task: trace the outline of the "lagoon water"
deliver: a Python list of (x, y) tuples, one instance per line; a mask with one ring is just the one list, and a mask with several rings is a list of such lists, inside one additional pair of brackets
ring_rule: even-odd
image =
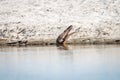
[(46, 46), (40, 47), (42, 46), (23, 47), (1, 47), (0, 50), (0, 80), (120, 80), (120, 46), (118, 45), (78, 45), (74, 46), (69, 46), (69, 50), (60, 49), (55, 46)]

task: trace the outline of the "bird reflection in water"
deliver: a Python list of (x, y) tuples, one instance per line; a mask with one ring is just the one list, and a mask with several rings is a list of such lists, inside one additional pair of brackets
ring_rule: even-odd
[(58, 49), (63, 50), (69, 50), (69, 48), (67, 44), (63, 45), (58, 45), (58, 47), (57, 45)]

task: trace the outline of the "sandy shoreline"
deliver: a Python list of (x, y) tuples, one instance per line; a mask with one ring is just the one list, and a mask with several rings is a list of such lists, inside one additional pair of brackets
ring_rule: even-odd
[[(71, 45), (83, 44), (84, 45), (84, 44), (120, 44), (120, 40), (119, 39), (116, 40), (116, 39), (72, 39), (67, 42), (67, 44), (71, 44)], [(27, 40), (27, 43), (26, 43), (27, 45), (56, 45), (56, 40), (55, 39), (46, 39), (46, 40)], [(9, 42), (6, 39), (2, 39), (0, 40), (0, 45), (7, 46), (8, 45), (8, 43), (10, 43), (11, 45), (13, 45), (13, 46), (17, 46), (17, 43), (18, 41), (12, 41), (12, 42)], [(15, 44), (14, 42), (16, 42)], [(25, 45), (23, 44), (23, 45)], [(13, 43), (14, 43), (14, 44)]]

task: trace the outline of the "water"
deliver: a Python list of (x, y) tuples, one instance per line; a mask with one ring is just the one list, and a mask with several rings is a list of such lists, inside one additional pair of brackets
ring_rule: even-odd
[(83, 45), (85, 46), (79, 45), (81, 46), (69, 46), (70, 49), (68, 50), (60, 49), (55, 46), (39, 47), (41, 46), (27, 47), (8, 47), (0, 48), (0, 80), (120, 80), (120, 46), (118, 45)]

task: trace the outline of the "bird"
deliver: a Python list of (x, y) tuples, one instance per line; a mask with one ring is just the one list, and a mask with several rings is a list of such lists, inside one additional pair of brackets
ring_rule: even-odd
[(71, 29), (72, 31), (73, 26), (71, 25), (66, 29), (57, 37), (56, 42), (56, 44), (59, 48), (59, 46), (63, 46), (63, 47), (67, 48), (67, 44), (66, 43), (68, 39), (72, 34), (77, 33), (75, 32), (70, 33)]

